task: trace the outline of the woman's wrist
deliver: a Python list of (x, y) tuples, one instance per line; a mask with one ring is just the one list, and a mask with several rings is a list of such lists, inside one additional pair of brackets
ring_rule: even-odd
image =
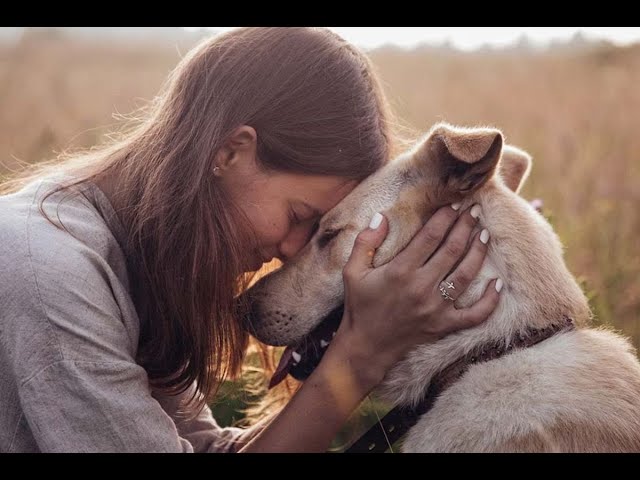
[(338, 369), (345, 378), (349, 378), (352, 383), (367, 394), (378, 384), (383, 380), (387, 370), (386, 364), (381, 357), (377, 355), (374, 348), (358, 335), (348, 329), (341, 328), (334, 337), (319, 367)]

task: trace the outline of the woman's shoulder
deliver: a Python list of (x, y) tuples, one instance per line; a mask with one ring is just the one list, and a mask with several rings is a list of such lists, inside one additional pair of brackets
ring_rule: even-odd
[(111, 206), (105, 196), (99, 194), (97, 187), (89, 182), (67, 189), (56, 191), (69, 177), (57, 175), (52, 175), (30, 182), (18, 191), (10, 195), (0, 196), (0, 252), (7, 254), (18, 262), (27, 258), (46, 263), (54, 264), (61, 262), (68, 268), (73, 269), (74, 263), (79, 257), (96, 256), (111, 262), (122, 259), (117, 257), (123, 255), (118, 237), (122, 236), (122, 227), (118, 223)]
[(62, 224), (67, 230), (57, 227), (42, 214), (39, 205), (45, 194), (57, 185), (56, 180), (46, 178), (31, 183), (12, 195), (0, 197), (0, 303), (8, 307), (0, 311), (0, 318), (7, 327), (7, 331), (29, 331), (30, 342), (39, 345), (32, 350), (42, 357), (33, 366), (33, 361), (26, 362), (24, 375), (57, 358), (61, 352), (65, 359), (99, 359), (97, 344), (104, 343), (105, 336), (120, 346), (129, 358), (135, 354), (139, 327), (133, 304), (130, 298), (125, 258), (113, 233), (101, 213), (100, 199), (93, 198), (92, 186), (69, 192), (59, 192), (52, 195), (43, 203), (43, 209), (57, 225)]
[(27, 292), (36, 289), (44, 302), (51, 298), (57, 298), (59, 292), (73, 288), (110, 292), (116, 283), (126, 292), (128, 288), (128, 279), (125, 256), (113, 230), (103, 215), (106, 200), (95, 196), (96, 187), (88, 184), (74, 189), (47, 194), (60, 185), (60, 177), (45, 177), (26, 185), (16, 193), (0, 197), (0, 283), (5, 285), (0, 291), (3, 296), (18, 289)]

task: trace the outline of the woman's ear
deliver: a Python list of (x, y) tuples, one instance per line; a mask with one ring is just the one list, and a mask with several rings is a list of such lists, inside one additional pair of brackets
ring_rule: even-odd
[(225, 141), (214, 157), (214, 174), (220, 176), (241, 166), (246, 161), (255, 161), (257, 145), (257, 133), (253, 127), (246, 125), (242, 125), (234, 130), (231, 134)]

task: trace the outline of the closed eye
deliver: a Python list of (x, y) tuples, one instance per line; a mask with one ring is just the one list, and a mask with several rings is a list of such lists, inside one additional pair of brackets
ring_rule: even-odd
[(321, 249), (325, 248), (341, 231), (343, 229), (330, 229), (324, 231), (321, 236), (317, 239), (318, 247)]

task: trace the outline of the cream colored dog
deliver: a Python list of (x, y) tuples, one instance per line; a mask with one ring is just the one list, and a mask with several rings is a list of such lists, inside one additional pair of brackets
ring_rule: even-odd
[(504, 279), (500, 302), (489, 320), (477, 327), (453, 333), (439, 341), (416, 348), (387, 375), (379, 391), (394, 405), (419, 403), (434, 376), (461, 357), (488, 342), (501, 341), (508, 345), (516, 335), (558, 324), (561, 319), (571, 316), (578, 328), (559, 333), (531, 347), (512, 351), (498, 358), (474, 365), (438, 397), (432, 409), (422, 416), (404, 439), (403, 452), (640, 452), (640, 366), (632, 346), (625, 338), (605, 329), (588, 328), (590, 313), (587, 300), (563, 261), (561, 243), (547, 221), (517, 194), (530, 169), (530, 156), (514, 147), (504, 146), (501, 131), (487, 128), (465, 129), (439, 123), (413, 149), (361, 183), (352, 193), (322, 218), (318, 231), (300, 254), (281, 269), (262, 279), (250, 292), (253, 303), (252, 327), (258, 339), (273, 345), (295, 345), (343, 301), (342, 270), (349, 257), (355, 236), (364, 229), (375, 212), (382, 212), (389, 220), (389, 234), (373, 259), (376, 266), (384, 264), (399, 253), (437, 208), (463, 198), (461, 211), (476, 202), (482, 206), (480, 224), (492, 234), (487, 256), (478, 276), (456, 301), (456, 306), (467, 307), (480, 297), (491, 278)]

